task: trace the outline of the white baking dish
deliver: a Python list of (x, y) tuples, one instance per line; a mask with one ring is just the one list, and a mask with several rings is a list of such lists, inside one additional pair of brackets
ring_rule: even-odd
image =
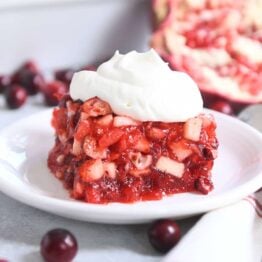
[(150, 0), (65, 0), (0, 0), (0, 73), (8, 72), (12, 70), (24, 61), (30, 58), (34, 58), (44, 70), (49, 70), (62, 67), (83, 65), (110, 56), (118, 48), (122, 53), (135, 49), (142, 52), (148, 48), (148, 41), (150, 33)]

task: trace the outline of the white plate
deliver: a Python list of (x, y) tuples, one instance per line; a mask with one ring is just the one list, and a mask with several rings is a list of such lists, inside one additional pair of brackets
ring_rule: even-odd
[(145, 222), (164, 217), (180, 218), (205, 212), (234, 202), (262, 187), (262, 135), (256, 130), (234, 118), (213, 111), (218, 125), (217, 133), (220, 144), (218, 157), (215, 162), (213, 173), (213, 178), (215, 190), (208, 195), (202, 195), (190, 193), (177, 194), (159, 201), (152, 201), (129, 204), (114, 203), (105, 205), (89, 204), (70, 199), (66, 190), (64, 190), (61, 184), (49, 171), (46, 164), (47, 155), (54, 142), (54, 136), (50, 124), (51, 110), (47, 110), (19, 121), (0, 132), (0, 190), (9, 196), (28, 205), (56, 214), (67, 217), (86, 221), (123, 224)]

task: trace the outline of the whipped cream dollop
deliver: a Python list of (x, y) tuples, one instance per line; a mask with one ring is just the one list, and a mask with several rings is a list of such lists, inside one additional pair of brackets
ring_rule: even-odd
[(96, 96), (109, 103), (114, 113), (129, 116), (137, 120), (144, 121), (182, 122), (199, 114), (203, 109), (203, 101), (198, 87), (191, 77), (185, 73), (173, 71), (168, 66), (152, 48), (149, 52), (141, 53), (133, 51), (123, 55), (117, 51), (110, 60), (100, 65), (96, 72), (92, 71), (81, 71), (74, 74), (70, 87), (70, 95), (75, 100), (79, 99), (83, 101)]

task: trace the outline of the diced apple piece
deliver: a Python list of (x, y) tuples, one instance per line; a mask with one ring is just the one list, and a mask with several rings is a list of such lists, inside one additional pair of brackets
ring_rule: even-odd
[(194, 141), (199, 141), (201, 132), (202, 125), (202, 121), (203, 122), (201, 118), (195, 117), (196, 118), (192, 118), (188, 120), (187, 120), (184, 126), (184, 137), (187, 139)]
[(136, 126), (141, 124), (140, 122), (133, 119), (129, 117), (123, 116), (116, 116), (115, 118), (114, 116), (113, 124), (115, 127), (128, 126)]
[(156, 168), (161, 171), (175, 176), (179, 178), (180, 178), (183, 176), (184, 170), (185, 169), (184, 164), (176, 161), (164, 156), (161, 156), (158, 160), (156, 164)]
[(159, 128), (154, 127), (150, 128), (147, 132), (147, 136), (151, 138), (152, 139), (156, 140), (160, 140), (164, 138), (166, 136), (166, 132), (163, 130)]
[(169, 145), (169, 147), (174, 155), (176, 156), (179, 161), (182, 161), (192, 154), (192, 150), (184, 143), (180, 141), (178, 142), (171, 142)]
[(79, 140), (75, 139), (74, 139), (71, 153), (76, 156), (81, 154), (82, 150), (82, 144)]
[(86, 137), (83, 144), (83, 149), (85, 153), (85, 154), (94, 159), (103, 159), (107, 157), (107, 151), (104, 147), (104, 149), (100, 149), (97, 145), (95, 138), (94, 138), (91, 136), (86, 136)]
[(103, 163), (100, 158), (95, 160), (88, 160), (86, 161), (80, 166), (79, 171), (79, 175), (84, 182), (89, 182), (100, 179), (103, 176), (104, 172), (104, 168)]
[(100, 125), (101, 126), (108, 126), (112, 123), (113, 119), (113, 115), (112, 114), (108, 114), (108, 115), (103, 116), (96, 121), (96, 123)]
[(117, 178), (116, 177), (116, 164), (113, 162), (104, 162), (104, 169), (105, 171), (108, 175), (110, 177), (113, 179)]
[(150, 155), (143, 155), (139, 152), (130, 152), (129, 155), (129, 157), (132, 162), (138, 170), (142, 170), (148, 167), (152, 164), (152, 156)]

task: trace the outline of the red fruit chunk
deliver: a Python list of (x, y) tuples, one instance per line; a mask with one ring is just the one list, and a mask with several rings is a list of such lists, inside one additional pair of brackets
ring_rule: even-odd
[(18, 85), (13, 85), (9, 87), (8, 88), (6, 91), (6, 98), (7, 106), (11, 109), (15, 109), (19, 108), (23, 105), (24, 105), (27, 99), (27, 94), (26, 90), (22, 87)]
[(196, 180), (195, 185), (197, 190), (204, 194), (208, 194), (208, 192), (209, 192), (213, 189), (213, 185), (211, 181), (208, 177), (200, 177), (198, 178), (200, 179)]
[(79, 122), (76, 128), (76, 131), (74, 135), (75, 139), (78, 139), (76, 140), (80, 141), (86, 136), (90, 133), (91, 130), (90, 123), (88, 120), (84, 120)]
[(148, 231), (148, 235), (149, 241), (154, 248), (158, 251), (165, 253), (167, 252), (177, 244), (180, 239), (181, 235), (179, 227), (176, 222), (168, 219), (164, 219), (166, 220), (159, 220), (153, 223), (150, 227)]
[(43, 236), (43, 237), (41, 241), (41, 254), (43, 258), (46, 262), (71, 262), (76, 255), (78, 247), (78, 244), (76, 239), (73, 234), (69, 231), (64, 229), (54, 229), (49, 231)]
[(99, 140), (99, 145), (100, 147), (105, 148), (114, 144), (118, 141), (120, 140), (120, 139), (124, 133), (123, 131), (117, 128), (114, 128), (104, 134)]
[(233, 110), (229, 103), (222, 101), (218, 101), (210, 105), (210, 108), (214, 110), (218, 111), (225, 114), (231, 115), (235, 114), (233, 112)]
[(63, 82), (59, 81), (54, 81), (49, 83), (42, 89), (42, 90), (45, 100), (46, 105), (51, 106), (57, 106), (60, 100), (67, 92), (67, 88), (65, 84)]
[(11, 82), (11, 78), (9, 76), (5, 75), (1, 76), (0, 77), (0, 94), (5, 92), (6, 89), (10, 86)]

